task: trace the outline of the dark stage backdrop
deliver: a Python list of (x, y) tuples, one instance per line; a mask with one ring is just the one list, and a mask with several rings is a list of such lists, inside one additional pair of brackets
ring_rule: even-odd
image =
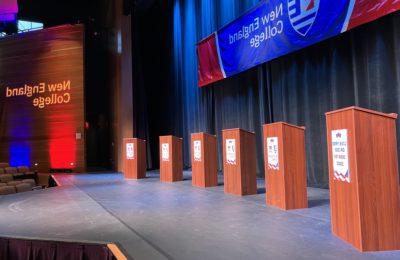
[(79, 171), (83, 170), (85, 166), (84, 123), (84, 60), (83, 55), (84, 27), (80, 25), (74, 26), (67, 25), (39, 31), (6, 37), (0, 40), (0, 161), (8, 162), (13, 166), (25, 165), (34, 167), (42, 171), (47, 171), (51, 168), (60, 169), (75, 169)]
[[(201, 39), (241, 14), (260, 1), (223, 0), (219, 1), (207, 0), (177, 0), (173, 1), (161, 1), (149, 9), (137, 11), (135, 15), (135, 39), (134, 55), (136, 72), (134, 88), (135, 96), (134, 104), (137, 116), (136, 126), (140, 137), (148, 139), (151, 159), (149, 167), (158, 168), (158, 135), (173, 134), (184, 138), (184, 161), (186, 166), (190, 168), (190, 133), (201, 131), (216, 134), (221, 142), (221, 129), (240, 127), (257, 133), (257, 169), (259, 176), (263, 176), (263, 161), (261, 124), (282, 121), (307, 126), (306, 137), (308, 184), (317, 187), (328, 187), (328, 170), (325, 119), (325, 112), (344, 107), (354, 105), (386, 112), (399, 112), (400, 74), (400, 52), (398, 47), (400, 42), (399, 13), (393, 14), (329, 40), (265, 64), (236, 76), (201, 89), (197, 88), (197, 74), (195, 44)], [(222, 147), (220, 142), (218, 148), (220, 156)]]

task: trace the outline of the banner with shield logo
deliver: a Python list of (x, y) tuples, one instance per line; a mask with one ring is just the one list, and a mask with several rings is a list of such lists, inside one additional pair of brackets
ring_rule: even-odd
[(306, 47), (349, 30), (360, 25), (371, 21), (400, 9), (400, 1), (394, 0), (373, 0), (367, 1), (359, 0), (270, 0), (264, 1), (248, 12), (203, 40), (197, 45), (198, 67), (198, 85), (201, 87), (236, 74), (286, 54)]

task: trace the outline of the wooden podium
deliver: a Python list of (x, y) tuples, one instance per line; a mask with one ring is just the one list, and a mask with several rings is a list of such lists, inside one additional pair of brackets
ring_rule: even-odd
[(203, 133), (195, 133), (191, 135), (191, 148), (192, 154), (191, 158), (192, 162), (192, 185), (199, 187), (212, 187), (218, 185), (217, 174), (217, 141), (216, 136)]
[(286, 210), (304, 208), (308, 208), (307, 195), (306, 157), (305, 152), (305, 128), (292, 125), (282, 122), (263, 125), (264, 141), (264, 151), (266, 190), (266, 204), (274, 206)]
[(257, 194), (256, 172), (255, 143), (255, 134), (241, 129), (230, 129), (222, 131), (223, 135), (223, 159), (224, 181), (224, 192), (236, 195), (248, 195)]
[(182, 139), (174, 136), (160, 136), (160, 181), (165, 182), (175, 182), (183, 180), (183, 174)]
[(146, 172), (147, 168), (146, 161), (146, 141), (136, 138), (126, 138), (123, 140), (124, 146), (124, 153), (123, 170), (124, 178), (129, 179), (139, 179), (146, 178)]
[(398, 165), (395, 121), (397, 114), (386, 114), (356, 107), (350, 107), (326, 113), (329, 168), (331, 214), (332, 230), (334, 234), (351, 244), (361, 251), (400, 250), (400, 211)]

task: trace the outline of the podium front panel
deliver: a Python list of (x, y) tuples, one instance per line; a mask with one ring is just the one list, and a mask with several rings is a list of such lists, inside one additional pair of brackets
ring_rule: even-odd
[(306, 156), (305, 155), (305, 141), (304, 128), (287, 124), (283, 122), (268, 124), (263, 126), (264, 134), (264, 153), (266, 189), (266, 204), (274, 206), (286, 210), (304, 208), (308, 207), (307, 196)]
[(146, 178), (146, 171), (147, 167), (146, 162), (146, 141), (136, 138), (125, 138), (123, 141), (124, 146), (124, 150), (123, 169), (124, 178), (129, 179), (139, 179)]
[(327, 113), (327, 138), (328, 150), (332, 232), (361, 251), (400, 250), (400, 211), (399, 188), (395, 116), (355, 107), (351, 107)]
[(257, 194), (256, 171), (255, 146), (255, 135), (253, 133), (239, 129), (231, 129), (227, 130), (223, 130), (223, 157), (224, 179), (224, 192), (237, 195), (248, 195)]
[(165, 182), (174, 182), (183, 180), (183, 170), (182, 143), (182, 139), (174, 136), (160, 136), (160, 181)]
[(192, 163), (192, 185), (199, 187), (212, 187), (218, 185), (217, 174), (217, 141), (215, 136), (204, 133), (196, 133), (191, 135), (191, 145), (192, 157), (191, 155)]

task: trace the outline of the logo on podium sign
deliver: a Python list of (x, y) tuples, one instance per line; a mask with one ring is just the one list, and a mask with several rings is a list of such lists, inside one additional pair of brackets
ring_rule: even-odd
[(278, 137), (270, 137), (266, 139), (267, 145), (267, 153), (268, 169), (275, 170), (279, 170), (279, 156), (278, 141)]
[(169, 144), (167, 143), (163, 143), (162, 146), (162, 161), (169, 161)]
[(333, 166), (334, 173), (333, 176), (334, 180), (342, 181), (349, 183), (351, 182), (349, 169), (348, 146), (348, 136), (347, 129), (343, 129), (341, 130), (334, 130), (331, 132), (332, 144)]
[(126, 156), (128, 160), (133, 160), (134, 158), (134, 143), (127, 143), (126, 146)]
[(226, 139), (226, 160), (227, 164), (236, 165), (236, 148), (235, 139)]
[(197, 140), (193, 142), (193, 151), (194, 149), (193, 153), (194, 161), (201, 161), (201, 141), (199, 140)]

